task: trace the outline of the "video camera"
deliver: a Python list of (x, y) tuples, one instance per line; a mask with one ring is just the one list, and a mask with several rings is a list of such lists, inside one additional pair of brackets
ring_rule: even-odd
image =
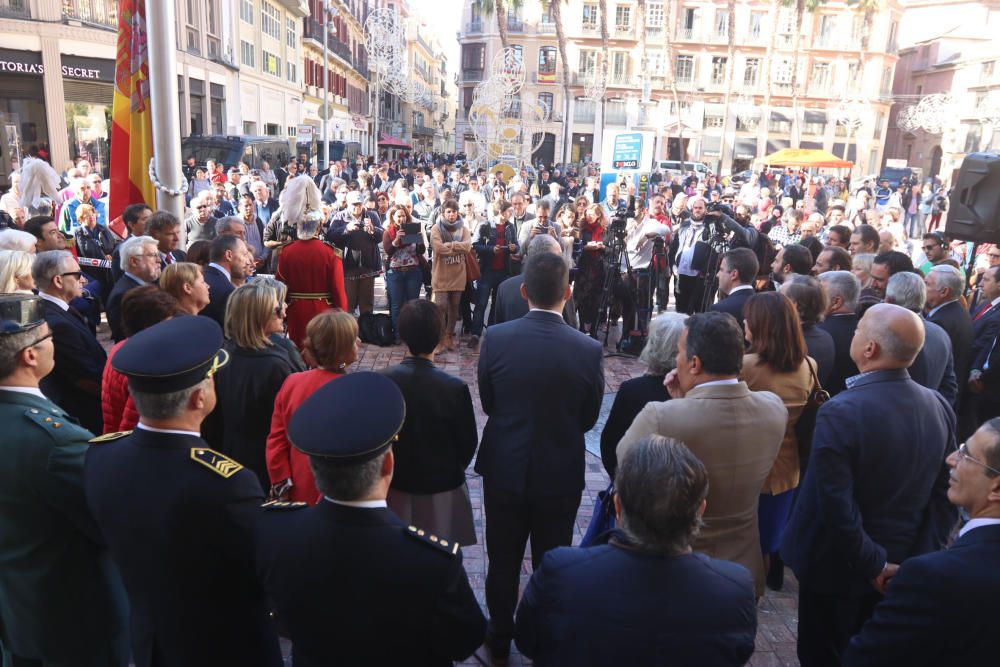
[(609, 226), (610, 231), (615, 238), (625, 239), (626, 231), (627, 221), (629, 217), (629, 209), (626, 204), (620, 203), (612, 216)]
[[(706, 218), (709, 218), (713, 226), (713, 232), (716, 236), (725, 237), (727, 230), (721, 219), (722, 215), (735, 219), (735, 213), (731, 207), (719, 201), (720, 202), (706, 202)], [(710, 215), (716, 213), (719, 215)]]

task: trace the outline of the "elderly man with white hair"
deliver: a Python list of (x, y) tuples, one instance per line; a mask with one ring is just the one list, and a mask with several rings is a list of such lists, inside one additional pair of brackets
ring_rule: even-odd
[(255, 181), (250, 184), (250, 190), (253, 197), (257, 216), (257, 217), (265, 227), (279, 207), (279, 202), (271, 196), (270, 190), (264, 181)]
[(149, 236), (133, 236), (121, 244), (119, 251), (120, 267), (123, 273), (114, 286), (108, 298), (106, 313), (113, 341), (117, 342), (125, 338), (121, 321), (121, 304), (125, 293), (137, 287), (154, 283), (158, 280), (161, 269), (157, 240)]
[(186, 240), (185, 251), (196, 241), (211, 241), (215, 236), (215, 219), (213, 215), (214, 197), (210, 191), (203, 191), (192, 198), (191, 203), (192, 215), (185, 219), (184, 223)]

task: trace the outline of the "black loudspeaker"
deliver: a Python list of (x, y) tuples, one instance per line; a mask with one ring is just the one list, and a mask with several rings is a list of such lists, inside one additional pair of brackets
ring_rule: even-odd
[(1000, 243), (1000, 155), (991, 153), (975, 153), (967, 156), (964, 160), (953, 188), (948, 207), (945, 234), (950, 238), (981, 243)]

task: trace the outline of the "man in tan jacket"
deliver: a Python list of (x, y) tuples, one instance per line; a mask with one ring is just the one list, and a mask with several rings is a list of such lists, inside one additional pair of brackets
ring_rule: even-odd
[(688, 318), (679, 342), (676, 369), (667, 375), (666, 386), (673, 400), (646, 404), (617, 447), (619, 460), (632, 444), (653, 433), (682, 441), (706, 466), (709, 476), (707, 507), (703, 517), (705, 526), (696, 539), (693, 548), (714, 558), (732, 561), (747, 567), (753, 577), (758, 598), (763, 594), (765, 579), (759, 537), (757, 513), (759, 495), (776, 457), (786, 431), (787, 411), (779, 397), (771, 392), (753, 392), (739, 379), (744, 351), (743, 336), (739, 325), (730, 314), (708, 311)]

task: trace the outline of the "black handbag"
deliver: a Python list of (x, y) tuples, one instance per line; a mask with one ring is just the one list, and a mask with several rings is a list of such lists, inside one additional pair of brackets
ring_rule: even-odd
[(803, 471), (811, 453), (812, 439), (818, 411), (823, 404), (830, 399), (830, 394), (822, 387), (812, 363), (806, 358), (813, 384), (802, 413), (796, 423), (795, 430), (800, 460), (800, 467)]

